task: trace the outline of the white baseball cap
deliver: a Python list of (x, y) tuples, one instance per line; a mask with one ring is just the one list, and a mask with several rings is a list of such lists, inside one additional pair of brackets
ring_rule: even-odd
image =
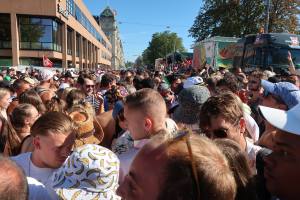
[(196, 85), (204, 83), (203, 79), (199, 76), (193, 76), (195, 77), (191, 77), (187, 78), (187, 79), (184, 83), (183, 88), (187, 89), (188, 88), (194, 86), (192, 85)]
[(298, 104), (291, 109), (287, 111), (263, 106), (259, 106), (259, 108), (261, 112), (264, 117), (270, 124), (279, 129), (289, 133), (295, 134), (300, 136), (300, 104)]

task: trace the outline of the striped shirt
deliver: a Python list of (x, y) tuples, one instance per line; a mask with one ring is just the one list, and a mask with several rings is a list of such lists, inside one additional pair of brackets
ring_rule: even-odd
[(92, 105), (94, 109), (96, 114), (100, 113), (99, 112), (100, 105), (102, 104), (103, 100), (100, 99), (104, 99), (100, 96), (92, 95), (89, 96), (88, 95), (85, 99), (86, 101)]

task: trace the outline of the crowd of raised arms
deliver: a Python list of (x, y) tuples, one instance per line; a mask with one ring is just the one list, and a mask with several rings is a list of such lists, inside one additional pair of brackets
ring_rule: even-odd
[(152, 71), (142, 68), (114, 71), (104, 70), (59, 71), (52, 68), (18, 70), (14, 68), (2, 69), (0, 76), (0, 171), (0, 200), (7, 200), (117, 200), (121, 199), (129, 200), (300, 200), (300, 89), (299, 74), (291, 62), (290, 69), (276, 74), (272, 69), (264, 70), (259, 69), (246, 74), (239, 68), (214, 70), (208, 67), (201, 70), (187, 67), (174, 71)]

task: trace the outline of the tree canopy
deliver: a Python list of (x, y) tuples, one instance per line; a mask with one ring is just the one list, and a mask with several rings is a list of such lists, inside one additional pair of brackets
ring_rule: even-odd
[[(204, 0), (203, 5), (200, 9), (198, 16), (196, 16), (193, 26), (189, 30), (191, 36), (197, 40), (195, 41), (200, 41), (208, 37), (217, 36), (240, 37), (253, 33), (257, 33), (260, 29), (264, 27), (265, 19), (265, 6), (263, 0), (211, 0)], [(296, 16), (300, 14), (300, 0), (288, 0), (284, 1), (280, 0), (271, 0), (269, 27), (269, 32), (290, 32), (295, 33), (299, 27), (299, 20)]]
[(167, 56), (166, 55), (175, 51), (179, 52), (183, 52), (185, 50), (181, 38), (177, 36), (177, 34), (172, 32), (166, 31), (165, 32), (155, 33), (152, 36), (152, 38), (148, 46), (144, 51), (142, 56), (144, 64), (149, 65), (154, 65), (155, 61), (155, 59), (159, 58), (163, 58)]

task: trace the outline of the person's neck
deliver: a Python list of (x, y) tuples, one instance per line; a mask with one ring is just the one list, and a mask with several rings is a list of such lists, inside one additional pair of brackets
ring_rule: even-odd
[(48, 89), (50, 88), (50, 83), (48, 82), (44, 82), (40, 84), (40, 87)]
[(31, 155), (31, 159), (30, 157), (32, 163), (37, 167), (42, 168), (50, 168), (44, 164), (39, 157), (38, 152), (34, 151), (33, 151)]
[(30, 127), (25, 127), (21, 128), (18, 132), (20, 139), (23, 140), (26, 136), (30, 135)]
[(247, 142), (245, 137), (242, 137), (240, 143), (241, 149), (243, 149), (247, 154)]

